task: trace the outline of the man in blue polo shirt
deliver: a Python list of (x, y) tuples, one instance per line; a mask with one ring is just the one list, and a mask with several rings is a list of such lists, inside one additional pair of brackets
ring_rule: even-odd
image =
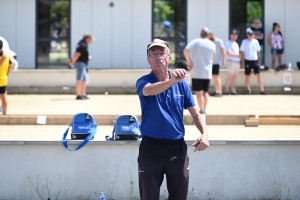
[(141, 132), (143, 137), (140, 144), (138, 160), (139, 184), (140, 194), (141, 200), (159, 200), (160, 187), (165, 173), (166, 174), (169, 199), (176, 200), (182, 200), (187, 199), (189, 176), (189, 159), (187, 153), (187, 146), (184, 140), (185, 131), (183, 121), (183, 113), (184, 109), (188, 109), (194, 120), (196, 126), (201, 134), (192, 145), (195, 147), (194, 152), (205, 150), (209, 145), (208, 135), (205, 122), (196, 109), (195, 104), (190, 88), (184, 79), (186, 72), (184, 69), (176, 69), (172, 72), (168, 71), (168, 66), (172, 58), (170, 54), (170, 49), (168, 43), (162, 40), (154, 39), (147, 47), (147, 59), (152, 69), (150, 73), (137, 80), (136, 85), (136, 91), (139, 97), (142, 114)]

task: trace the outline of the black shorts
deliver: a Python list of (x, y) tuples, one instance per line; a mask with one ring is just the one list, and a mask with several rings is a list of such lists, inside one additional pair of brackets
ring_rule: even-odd
[(258, 65), (258, 61), (253, 61), (245, 60), (245, 75), (250, 75), (251, 73), (252, 68), (254, 72), (254, 74), (259, 74), (260, 72), (260, 66)]
[(204, 90), (202, 91), (208, 92), (210, 81), (210, 79), (192, 79), (192, 90), (195, 91), (199, 91)]
[(215, 75), (219, 75), (219, 73), (220, 65), (218, 64), (213, 64), (212, 69), (212, 74)]
[(5, 94), (6, 92), (6, 86), (2, 86), (1, 88), (0, 86), (0, 94)]

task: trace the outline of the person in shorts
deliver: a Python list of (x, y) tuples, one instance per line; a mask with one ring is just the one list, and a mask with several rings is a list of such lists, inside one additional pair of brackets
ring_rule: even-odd
[(226, 53), (225, 46), (223, 42), (220, 38), (215, 37), (214, 33), (210, 32), (209, 37), (210, 40), (215, 43), (216, 47), (216, 55), (213, 62), (212, 73), (212, 74), (214, 85), (215, 92), (211, 95), (217, 97), (222, 97), (222, 84), (220, 76), (219, 77), (220, 66), (225, 66), (226, 62)]
[[(7, 99), (7, 93), (8, 77), (14, 65), (15, 64), (11, 62), (9, 58), (9, 55), (4, 51), (2, 51), (3, 43), (2, 39), (1, 41), (0, 39), (0, 50), (2, 54), (1, 56), (0, 54), (0, 60), (2, 60), (1, 64), (0, 65), (0, 97), (2, 104), (2, 105), (0, 108), (3, 115), (6, 115), (7, 113), (8, 102)], [(1, 59), (5, 57), (5, 59)]]
[(90, 54), (89, 56), (88, 45), (92, 43), (95, 38), (90, 34), (86, 33), (77, 45), (75, 54), (74, 54), (72, 59), (69, 62), (69, 66), (73, 67), (73, 65), (76, 69), (76, 100), (83, 100), (88, 99), (87, 95), (86, 94), (86, 84), (88, 80), (88, 61), (92, 59), (91, 58)]
[(225, 86), (225, 90), (226, 90), (225, 94), (237, 95), (236, 89), (235, 87), (236, 79), (240, 69), (240, 59), (239, 46), (237, 42), (236, 41), (238, 37), (237, 31), (235, 29), (231, 31), (230, 36), (230, 40), (226, 42), (227, 63), (228, 69), (228, 73)]
[(276, 67), (276, 56), (278, 59), (278, 65), (281, 65), (282, 63), (282, 56), (284, 52), (284, 42), (282, 33), (280, 30), (280, 26), (279, 24), (275, 22), (273, 25), (272, 31), (269, 33), (268, 40), (268, 44), (269, 44), (271, 48), (272, 63), (272, 67), (275, 71)]
[(184, 109), (187, 109), (191, 115), (200, 134), (192, 146), (194, 146), (194, 152), (205, 150), (209, 145), (208, 134), (206, 128), (206, 124), (198, 112), (194, 100), (193, 96), (188, 84), (184, 79), (186, 75), (186, 70), (181, 68), (176, 69), (169, 71), (168, 66), (172, 59), (169, 44), (161, 39), (154, 39), (147, 47), (147, 60), (151, 67), (151, 72), (139, 78), (136, 82), (136, 92), (139, 97), (142, 114), (141, 130), (142, 136), (142, 140), (139, 147), (138, 162), (138, 174), (140, 197), (141, 200), (158, 200), (160, 197), (160, 188), (165, 175), (166, 178), (168, 193), (168, 199), (175, 200), (187, 200), (189, 181), (189, 160), (186, 143), (184, 139), (185, 133), (183, 118)]
[(192, 85), (192, 90), (196, 91), (196, 96), (201, 115), (206, 121), (206, 109), (209, 97), (208, 91), (211, 78), (212, 78), (212, 70), (213, 60), (216, 54), (216, 45), (211, 41), (208, 38), (210, 32), (208, 28), (204, 26), (200, 33), (200, 38), (195, 39), (188, 43), (183, 52), (185, 58), (188, 63), (188, 67), (191, 71)]
[(256, 74), (257, 79), (260, 89), (260, 94), (264, 95), (267, 94), (264, 90), (263, 80), (262, 76), (260, 72), (260, 57), (259, 59), (260, 53), (260, 46), (258, 41), (254, 37), (253, 30), (252, 32), (251, 28), (247, 28), (246, 31), (247, 34), (247, 38), (243, 40), (240, 48), (242, 64), (242, 68), (245, 69), (246, 81), (247, 94), (251, 94), (250, 82), (250, 78), (251, 72), (253, 69), (255, 76)]

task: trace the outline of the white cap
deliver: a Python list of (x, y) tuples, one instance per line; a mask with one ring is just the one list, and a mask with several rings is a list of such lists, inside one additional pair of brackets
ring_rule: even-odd
[(251, 28), (249, 26), (246, 30), (246, 33), (249, 34), (253, 34), (253, 32)]

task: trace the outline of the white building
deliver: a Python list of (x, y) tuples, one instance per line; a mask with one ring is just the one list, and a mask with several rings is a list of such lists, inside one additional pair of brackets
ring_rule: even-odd
[[(0, 0), (0, 35), (9, 41), (11, 49), (17, 53), (20, 69), (49, 68), (67, 68), (66, 61), (74, 52), (77, 43), (85, 32), (91, 32), (97, 40), (88, 48), (93, 58), (90, 64), (90, 68), (109, 69), (134, 69), (149, 68), (146, 58), (146, 45), (155, 37), (163, 38), (170, 42), (173, 52), (177, 52), (176, 57), (180, 56), (181, 49), (186, 43), (199, 36), (200, 29), (205, 26), (213, 30), (216, 36), (226, 41), (229, 37), (230, 30), (236, 28), (240, 30), (239, 40), (243, 38), (243, 32), (249, 25), (249, 21), (259, 17), (262, 22), (265, 34), (264, 46), (265, 64), (271, 66), (270, 48), (267, 43), (267, 37), (272, 28), (273, 21), (279, 23), (284, 37), (285, 47), (283, 58), (284, 63), (291, 62), (296, 70), (296, 62), (300, 60), (300, 27), (298, 23), (299, 18), (297, 14), (300, 9), (300, 0), (294, 0), (66, 0), (62, 1), (50, 0)], [(170, 31), (162, 31), (162, 20), (168, 20), (173, 24)], [(55, 24), (62, 28), (55, 29)], [(59, 37), (55, 31), (61, 32)]]

